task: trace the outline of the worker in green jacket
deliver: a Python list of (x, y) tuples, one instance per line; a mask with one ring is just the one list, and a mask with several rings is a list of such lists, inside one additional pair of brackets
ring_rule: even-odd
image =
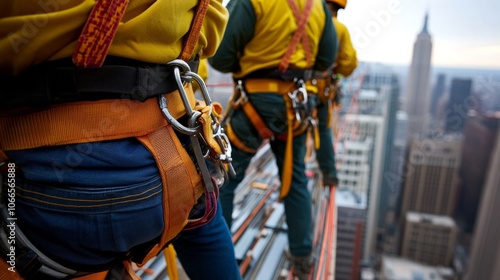
[(345, 8), (348, 0), (326, 0), (333, 16), (332, 19), (337, 32), (338, 42), (338, 51), (335, 62), (327, 73), (323, 73), (326, 81), (318, 79), (318, 83), (324, 85), (318, 91), (320, 103), (317, 109), (318, 126), (320, 142), (320, 146), (316, 153), (316, 158), (322, 173), (323, 184), (329, 186), (337, 186), (338, 182), (337, 171), (335, 165), (335, 153), (333, 145), (332, 120), (334, 107), (338, 105), (339, 99), (337, 88), (341, 77), (347, 77), (351, 75), (357, 66), (357, 62), (356, 51), (352, 44), (349, 33), (345, 25), (338, 21), (337, 16), (338, 10)]
[(223, 122), (232, 146), (233, 165), (236, 171), (236, 176), (231, 176), (219, 192), (224, 216), (231, 229), (233, 207), (234, 191), (243, 178), (250, 161), (265, 139), (269, 139), (270, 146), (275, 156), (281, 178), (280, 197), (284, 203), (288, 230), (289, 252), (295, 275), (301, 279), (307, 279), (312, 261), (312, 240), (311, 195), (308, 190), (304, 159), (307, 121), (307, 95), (304, 84), (310, 79), (312, 70), (324, 71), (333, 64), (337, 46), (337, 39), (330, 12), (325, 2), (321, 0), (303, 0), (295, 1), (275, 0), (262, 1), (254, 0), (232, 0), (228, 6), (230, 16), (227, 28), (219, 49), (209, 62), (214, 69), (226, 73), (232, 73), (236, 86), (232, 104)]

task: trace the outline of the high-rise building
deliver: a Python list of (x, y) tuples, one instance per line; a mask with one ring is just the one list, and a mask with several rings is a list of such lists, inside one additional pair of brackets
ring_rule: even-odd
[(454, 214), (458, 192), (459, 177), (458, 172), (461, 160), (462, 138), (456, 135), (441, 135), (427, 138), (423, 137), (419, 138), (414, 138), (410, 145), (408, 154), (407, 165), (405, 168), (403, 198), (400, 217), (404, 218), (408, 211), (450, 216)]
[(393, 147), (392, 156), (391, 168), (390, 172), (384, 174), (384, 179), (388, 184), (389, 188), (389, 192), (386, 193), (388, 203), (386, 208), (384, 225), (381, 233), (380, 240), (381, 251), (385, 254), (398, 254), (398, 233), (397, 211), (400, 207), (401, 198), (400, 200), (402, 183), (404, 182), (404, 175), (405, 153), (407, 145), (407, 117), (406, 113), (402, 111), (398, 111), (396, 117), (396, 128)]
[[(384, 226), (386, 211), (394, 189), (390, 180), (386, 175), (393, 175), (392, 168), (394, 145), (394, 136), (396, 128), (396, 115), (398, 108), (400, 90), (399, 79), (391, 67), (386, 65), (369, 63), (361, 67), (364, 74), (362, 81), (358, 78), (348, 78), (350, 87), (346, 87), (344, 91), (345, 97), (343, 103), (343, 121), (341, 127), (341, 142), (350, 143), (351, 147), (366, 145), (367, 141), (371, 141), (371, 146), (368, 153), (362, 152), (362, 156), (369, 156), (368, 161), (369, 175), (368, 180), (361, 181), (351, 174), (363, 175), (367, 172), (363, 165), (358, 165), (349, 169), (351, 176), (350, 182), (362, 183), (367, 182), (366, 186), (359, 185), (350, 189), (360, 190), (365, 187), (368, 198), (369, 214), (367, 218), (365, 247), (363, 255), (366, 261), (375, 253), (377, 237), (380, 228)], [(342, 174), (345, 160), (339, 155), (339, 177), (342, 187)], [(353, 151), (352, 156), (361, 151)]]
[(358, 193), (367, 194), (370, 181), (370, 167), (373, 144), (373, 138), (367, 138), (363, 140), (346, 140), (337, 145), (337, 172), (339, 180), (339, 187)]
[(466, 118), (469, 110), (472, 105), (473, 101), (471, 100), (472, 80), (470, 79), (457, 78), (453, 78), (451, 84), (449, 99), (444, 113), (445, 121), (445, 131), (449, 133), (462, 133)]
[(437, 115), (437, 111), (436, 111), (438, 104), (439, 101), (443, 95), (445, 91), (445, 78), (446, 78), (445, 74), (441, 73), (442, 74), (438, 74), (436, 83), (435, 84), (432, 91), (430, 110), (431, 115), (434, 117)]
[[(342, 119), (343, 127), (340, 142), (346, 142), (351, 141), (363, 143), (368, 140), (373, 144), (370, 148), (369, 161), (370, 171), (369, 175), (367, 192), (368, 202), (368, 214), (366, 224), (366, 232), (363, 253), (363, 258), (368, 261), (375, 251), (377, 228), (379, 200), (385, 156), (384, 150), (387, 138), (387, 111), (388, 103), (387, 99), (390, 87), (382, 87), (379, 91), (371, 90), (361, 90), (357, 98), (358, 113), (355, 112), (344, 115)], [(338, 154), (339, 165), (342, 165), (343, 152), (339, 149)], [(357, 166), (358, 172), (363, 172), (364, 165)], [(339, 187), (342, 187), (342, 177), (339, 177), (340, 181)]]
[(337, 232), (335, 266), (335, 279), (340, 280), (346, 280), (357, 279), (354, 275), (359, 275), (362, 250), (363, 236), (367, 208), (366, 199), (366, 195), (362, 193), (358, 193), (344, 189), (337, 189), (335, 198), (337, 207)]
[(463, 232), (470, 234), (473, 232), (474, 227), (477, 217), (477, 213), (486, 178), (492, 155), (491, 151), (493, 150), (497, 135), (500, 130), (500, 115), (482, 113), (474, 111), (470, 111), (464, 129), (464, 140), (462, 152), (462, 159), (459, 171), (460, 181), (460, 193), (456, 215), (457, 221)]
[(421, 280), (449, 280), (456, 279), (453, 271), (449, 268), (431, 266), (403, 258), (393, 257), (395, 256), (383, 256), (381, 262), (382, 263), (380, 271), (380, 280), (400, 280), (404, 279)]
[(429, 126), (430, 94), (430, 88), (429, 84), (431, 63), (432, 45), (431, 37), (428, 31), (428, 16), (426, 14), (422, 31), (418, 35), (414, 44), (412, 60), (408, 77), (405, 97), (404, 108), (408, 115), (409, 121), (409, 137), (412, 137), (414, 133), (421, 133), (426, 132)]
[(495, 147), (492, 154), (484, 190), (482, 196), (472, 243), (472, 248), (466, 273), (465, 280), (488, 279), (500, 279), (500, 248), (498, 240), (500, 233), (500, 221), (497, 214), (500, 213), (500, 174), (499, 170), (500, 164), (500, 133), (498, 133), (496, 139)]
[(425, 214), (414, 212), (407, 212), (406, 217), (404, 233), (402, 241), (401, 256), (413, 260), (430, 265), (447, 267), (452, 265), (453, 256), (455, 247), (458, 230), (456, 225), (452, 218), (448, 216)]
[[(389, 66), (378, 64), (371, 64), (364, 78), (362, 88), (367, 90), (370, 89), (379, 91), (386, 87), (388, 91), (386, 97), (387, 103), (386, 112), (383, 113), (387, 120), (386, 141), (384, 149), (384, 157), (383, 176), (381, 184), (379, 203), (378, 228), (384, 228), (385, 224), (385, 216), (389, 208), (390, 200), (394, 198), (394, 191), (393, 181), (387, 176), (394, 175), (395, 170), (392, 165), (395, 157), (398, 157), (394, 152), (394, 141), (397, 125), (397, 115), (400, 92), (399, 78)], [(382, 111), (376, 114), (381, 115)], [(362, 112), (361, 107), (359, 112)]]

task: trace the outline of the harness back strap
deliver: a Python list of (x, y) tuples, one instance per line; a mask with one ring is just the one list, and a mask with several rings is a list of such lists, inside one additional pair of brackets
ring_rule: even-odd
[[(79, 38), (77, 45), (73, 54), (73, 61), (76, 66), (80, 66), (85, 68), (92, 67), (100, 67), (103, 63), (120, 22), (125, 12), (129, 2), (128, 0), (102, 0), (97, 1), (91, 12)], [(183, 48), (179, 58), (186, 61), (191, 58), (199, 37), (204, 18), (208, 9), (210, 0), (201, 0), (197, 7), (186, 39), (183, 44)]]
[(129, 2), (128, 0), (101, 0), (96, 2), (81, 33), (73, 54), (73, 61), (75, 65), (86, 68), (91, 67), (101, 67), (104, 61), (119, 24), (124, 14)]
[[(312, 9), (313, 0), (307, 0), (306, 5), (302, 14), (299, 21), (297, 22), (298, 26), (296, 31), (293, 36), (287, 50), (278, 67), (278, 70), (283, 72), (287, 70), (292, 55), (296, 49), (300, 40), (305, 36), (307, 36), (306, 32), (306, 26), (310, 13)], [(294, 0), (287, 0), (297, 18), (298, 12), (298, 8)], [(305, 51), (310, 48), (304, 46)], [(308, 60), (308, 65), (310, 62)]]
[(179, 58), (186, 61), (190, 60), (192, 56), (199, 37), (204, 18), (208, 9), (209, 4), (210, 0), (200, 0), (198, 5), (188, 33), (187, 38), (184, 42), (182, 52)]
[[(309, 38), (305, 32), (304, 32), (301, 38), (301, 42), (305, 52), (307, 64), (307, 68), (311, 67), (312, 61), (312, 54), (309, 41)], [(298, 7), (294, 0), (288, 0), (289, 5), (291, 8), (294, 14), (295, 18), (297, 22), (300, 22), (301, 16), (302, 16)]]
[[(247, 93), (262, 92), (272, 92), (283, 95), (285, 103), (288, 126), (286, 135), (278, 135), (277, 138), (286, 141), (284, 164), (281, 181), (280, 198), (286, 197), (290, 189), (293, 170), (293, 136), (300, 134), (305, 130), (298, 129), (300, 125), (296, 123), (294, 111), (292, 107), (291, 100), (286, 94), (296, 89), (296, 83), (292, 81), (283, 81), (271, 79), (249, 79), (245, 81), (245, 86)], [(246, 114), (254, 126), (259, 132), (266, 131), (272, 132), (261, 118), (251, 103), (252, 102), (246, 102), (241, 105)], [(228, 136), (232, 135), (234, 133), (228, 131)], [(270, 136), (264, 139), (271, 138), (273, 135)], [(252, 116), (248, 114), (252, 112)], [(235, 146), (240, 146), (236, 144)]]

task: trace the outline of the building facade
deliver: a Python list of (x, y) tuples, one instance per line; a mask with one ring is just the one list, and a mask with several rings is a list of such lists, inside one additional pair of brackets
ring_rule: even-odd
[(453, 258), (458, 230), (456, 225), (452, 218), (445, 216), (417, 213), (415, 212), (407, 212), (402, 245), (401, 256), (415, 261), (434, 266), (441, 266), (448, 267), (452, 265)]

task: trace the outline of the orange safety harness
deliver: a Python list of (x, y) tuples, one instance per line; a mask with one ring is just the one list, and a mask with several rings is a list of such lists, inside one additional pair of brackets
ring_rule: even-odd
[[(166, 64), (172, 66), (177, 86), (177, 91), (161, 94), (158, 99), (150, 98), (143, 102), (126, 99), (107, 99), (90, 102), (76, 102), (56, 104), (45, 110), (20, 115), (10, 116), (8, 111), (0, 114), (0, 166), (8, 162), (5, 151), (20, 150), (48, 146), (83, 143), (136, 137), (153, 155), (161, 174), (163, 189), (163, 205), (164, 227), (159, 243), (154, 246), (145, 257), (130, 256), (124, 263), (125, 269), (131, 273), (131, 279), (136, 279), (130, 265), (132, 261), (142, 266), (149, 260), (160, 253), (181, 230), (198, 227), (210, 221), (216, 210), (217, 188), (204, 160), (214, 161), (221, 172), (233, 171), (231, 165), (231, 147), (218, 121), (222, 111), (219, 103), (212, 103), (202, 79), (192, 71), (185, 61), (191, 59), (210, 0), (200, 0), (179, 59)], [(128, 5), (128, 0), (98, 0), (92, 10), (80, 36), (72, 58), (76, 67), (89, 68), (100, 67), (103, 63), (119, 23)], [(190, 211), (204, 193), (205, 197), (205, 216), (195, 220), (187, 219)], [(174, 130), (189, 135), (192, 141), (196, 165), (180, 142)], [(0, 261), (0, 279), (16, 279), (13, 273), (3, 267), (7, 264)], [(204, 101), (196, 100), (192, 88), (192, 79), (200, 86)], [(65, 269), (66, 277), (77, 277), (88, 273)], [(181, 125), (177, 120), (186, 115), (190, 121), (188, 126)], [(43, 267), (61, 272), (40, 258)], [(90, 279), (98, 279), (96, 274), (92, 274)]]
[[(293, 138), (303, 133), (310, 127), (315, 127), (315, 123), (308, 106), (306, 83), (307, 79), (297, 78), (292, 81), (284, 81), (276, 79), (253, 79), (238, 80), (235, 89), (232, 99), (229, 104), (233, 110), (242, 109), (263, 140), (275, 138), (286, 141), (284, 164), (281, 181), (280, 199), (286, 197), (290, 189), (293, 170)], [(257, 93), (258, 92), (269, 92), (282, 95), (285, 102), (287, 120), (288, 126), (286, 134), (276, 135), (267, 125), (249, 100), (247, 94)], [(287, 0), (294, 14), (298, 26), (286, 51), (278, 67), (278, 72), (286, 72), (288, 68), (291, 57), (301, 41), (306, 54), (307, 66), (310, 69), (312, 62), (309, 40), (306, 31), (306, 25), (312, 8), (313, 0), (308, 0), (302, 14), (294, 0)], [(229, 121), (230, 116), (229, 114), (224, 122), (227, 134), (232, 144), (239, 149), (246, 152), (255, 154), (256, 150), (247, 146), (236, 134)]]
[(339, 91), (340, 89), (338, 85), (338, 79), (336, 75), (327, 72), (321, 74), (321, 76), (313, 78), (312, 82), (317, 88), (317, 93), (320, 101), (324, 106), (328, 106), (328, 120), (327, 127), (332, 127), (332, 119), (334, 107), (338, 105), (340, 96), (341, 95)]

